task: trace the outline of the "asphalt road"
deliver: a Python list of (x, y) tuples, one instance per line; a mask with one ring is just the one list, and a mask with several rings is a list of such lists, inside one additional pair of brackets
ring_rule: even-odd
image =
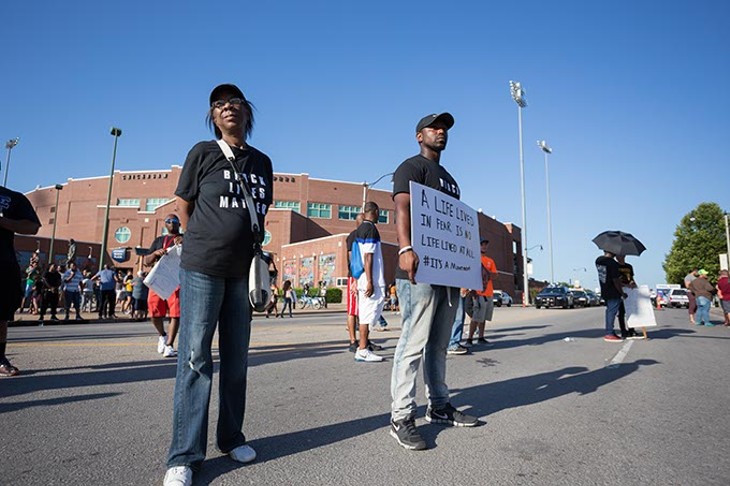
[[(399, 316), (385, 313), (393, 330), (373, 336), (386, 347), (384, 363), (358, 364), (347, 350), (343, 314), (312, 314), (292, 319), (255, 319), (245, 431), (259, 458), (244, 467), (219, 454), (209, 440), (208, 457), (194, 484), (329, 485), (381, 484), (610, 485), (730, 485), (730, 424), (727, 413), (730, 394), (729, 328), (690, 326), (682, 309), (657, 312), (659, 326), (649, 330), (650, 340), (614, 344), (601, 341), (602, 308), (567, 310), (498, 308), (488, 336), (494, 346), (477, 348), (467, 356), (448, 356), (448, 380), (455, 405), (480, 417), (484, 425), (470, 429), (428, 425), (422, 418), (426, 402), (419, 382), (419, 427), (431, 449), (421, 452), (405, 451), (388, 434), (390, 362), (398, 336)], [(24, 374), (0, 380), (0, 485), (136, 485), (161, 484), (170, 437), (175, 361), (156, 354), (156, 338), (150, 323), (96, 324), (10, 328), (9, 356)], [(209, 434), (214, 432), (217, 414), (217, 381), (214, 385)]]

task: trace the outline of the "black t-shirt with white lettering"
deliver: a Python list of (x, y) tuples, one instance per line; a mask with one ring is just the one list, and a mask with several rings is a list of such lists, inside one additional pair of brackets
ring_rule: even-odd
[[(17, 221), (26, 220), (41, 224), (29, 200), (21, 193), (0, 186), (0, 211), (5, 219)], [(17, 265), (17, 261), (14, 246), (14, 232), (0, 227), (0, 263), (9, 263)]]
[(616, 288), (613, 281), (620, 276), (618, 262), (612, 258), (605, 256), (601, 256), (596, 259), (595, 264), (598, 272), (599, 282), (601, 290), (601, 296), (605, 299), (616, 299), (622, 297), (621, 293)]
[[(175, 194), (185, 200), (195, 205), (185, 232), (181, 261), (182, 268), (214, 276), (227, 277), (242, 277), (247, 274), (253, 254), (253, 239), (248, 208), (230, 165), (216, 141), (207, 141), (196, 144), (189, 153), (182, 171)], [(270, 158), (252, 146), (241, 149), (232, 146), (236, 169), (250, 188), (262, 229), (265, 216), (273, 200), (273, 170)]]
[[(438, 190), (455, 198), (460, 200), (460, 190), (455, 180), (447, 170), (437, 162), (431, 160), (419, 154), (408, 159), (401, 163), (395, 172), (393, 178), (393, 197), (400, 193), (406, 193), (410, 194), (410, 181)], [(401, 279), (407, 279), (408, 276), (406, 272), (398, 268), (396, 272), (396, 278)]]

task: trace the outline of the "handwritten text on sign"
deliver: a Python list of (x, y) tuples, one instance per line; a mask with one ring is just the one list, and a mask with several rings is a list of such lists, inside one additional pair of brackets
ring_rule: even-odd
[(416, 282), (472, 289), (482, 289), (481, 268), (478, 221), (476, 211), (458, 200), (446, 194), (411, 181), (410, 185), (411, 205), (411, 243), (420, 260), (416, 276)]

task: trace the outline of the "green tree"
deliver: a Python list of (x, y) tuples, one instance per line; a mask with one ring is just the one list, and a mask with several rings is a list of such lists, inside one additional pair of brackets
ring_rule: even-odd
[(666, 256), (663, 266), (666, 275), (667, 283), (682, 284), (684, 277), (693, 268), (704, 269), (708, 271), (712, 281), (719, 272), (720, 268), (718, 255), (726, 252), (726, 247), (724, 225), (724, 212), (717, 203), (702, 203), (682, 218), (675, 231), (671, 250)]

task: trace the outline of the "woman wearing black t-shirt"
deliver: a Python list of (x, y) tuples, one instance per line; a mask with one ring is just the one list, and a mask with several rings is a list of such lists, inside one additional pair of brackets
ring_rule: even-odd
[(186, 159), (176, 191), (182, 224), (186, 229), (181, 258), (180, 283), (181, 316), (174, 404), (173, 431), (164, 484), (187, 485), (192, 483), (192, 473), (200, 467), (206, 455), (208, 413), (213, 367), (211, 345), (217, 325), (219, 336), (220, 374), (219, 413), (216, 436), (217, 448), (239, 462), (246, 463), (255, 459), (256, 453), (246, 442), (242, 429), (244, 419), (248, 349), (250, 338), (250, 311), (248, 297), (248, 272), (253, 253), (254, 236), (251, 229), (250, 214), (238, 181), (242, 180), (251, 193), (261, 228), (272, 199), (273, 171), (271, 161), (266, 155), (246, 143), (254, 123), (252, 107), (237, 86), (225, 84), (215, 88), (210, 95), (208, 121), (216, 136), (231, 147), (236, 161), (229, 162), (216, 141), (200, 142), (192, 148)]

